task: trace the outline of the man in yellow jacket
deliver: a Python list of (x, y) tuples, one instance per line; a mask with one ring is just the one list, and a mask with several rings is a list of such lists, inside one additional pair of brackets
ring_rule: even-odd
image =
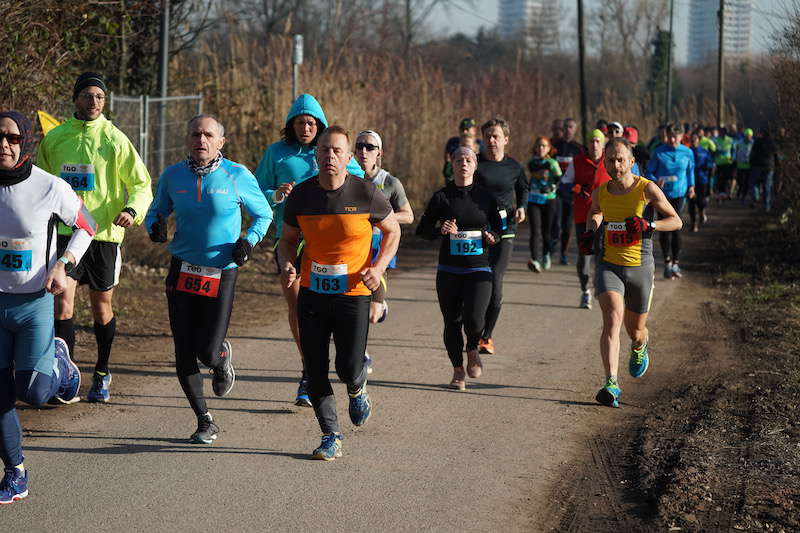
[[(98, 229), (93, 241), (79, 264), (70, 268), (68, 288), (55, 299), (55, 334), (67, 342), (70, 353), (74, 353), (75, 336), (72, 316), (77, 283), (88, 284), (98, 353), (92, 384), (87, 396), (88, 401), (106, 402), (110, 399), (109, 388), (111, 380), (108, 364), (116, 326), (112, 305), (113, 288), (118, 284), (121, 265), (120, 245), (126, 228), (142, 222), (152, 199), (151, 179), (146, 168), (129, 139), (102, 114), (108, 89), (99, 74), (85, 72), (78, 77), (73, 90), (74, 116), (49, 132), (38, 147), (37, 166), (67, 181), (81, 198), (97, 223)], [(71, 229), (59, 224), (58, 247), (66, 246)]]

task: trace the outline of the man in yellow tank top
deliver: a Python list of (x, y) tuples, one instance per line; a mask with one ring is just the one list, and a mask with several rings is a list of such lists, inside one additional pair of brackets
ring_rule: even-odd
[[(603, 314), (603, 331), (601, 337), (601, 356), (606, 375), (606, 383), (596, 395), (596, 400), (603, 405), (618, 407), (621, 391), (618, 381), (620, 331), (623, 323), (632, 343), (629, 366), (630, 374), (635, 378), (642, 376), (649, 366), (648, 333), (646, 326), (654, 282), (654, 261), (652, 251), (652, 231), (672, 231), (682, 228), (682, 221), (659, 187), (655, 183), (630, 172), (635, 160), (630, 143), (623, 138), (610, 139), (605, 150), (605, 167), (612, 180), (593, 191), (591, 209), (586, 232), (580, 236), (580, 247), (582, 255), (592, 255), (595, 242), (599, 247), (594, 286)], [(662, 218), (656, 224), (648, 206), (653, 206)]]

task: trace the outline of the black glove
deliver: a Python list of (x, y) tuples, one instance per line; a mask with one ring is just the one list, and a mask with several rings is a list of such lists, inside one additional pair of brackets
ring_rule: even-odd
[(580, 255), (588, 256), (593, 255), (594, 251), (594, 232), (590, 231), (586, 231), (578, 236), (579, 251)]
[(157, 221), (152, 224), (150, 228), (149, 236), (152, 242), (161, 243), (167, 242), (167, 224), (162, 215), (158, 213), (157, 217)]
[(244, 265), (250, 258), (253, 247), (246, 239), (240, 238), (233, 244), (232, 255), (233, 261), (240, 267)]

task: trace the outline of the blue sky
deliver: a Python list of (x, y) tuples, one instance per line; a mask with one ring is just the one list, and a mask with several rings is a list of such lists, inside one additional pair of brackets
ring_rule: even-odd
[[(459, 31), (466, 34), (474, 34), (480, 26), (492, 27), (497, 21), (498, 0), (476, 0), (473, 7), (467, 7), (462, 1), (463, 9), (450, 9), (449, 13), (442, 8), (437, 8), (431, 16), (430, 25), (434, 31), (452, 33)], [(773, 15), (785, 12), (785, 5), (793, 0), (753, 0), (754, 8), (759, 11), (753, 13), (753, 20), (751, 47), (756, 52), (766, 51), (769, 45), (769, 36), (781, 22), (780, 18)], [(685, 63), (687, 55), (686, 38), (688, 26), (688, 12), (689, 0), (675, 0), (676, 60), (678, 64)], [(568, 12), (567, 20), (575, 20), (577, 0), (559, 0)], [(602, 0), (585, 0), (584, 4), (587, 9)], [(664, 27), (668, 28), (668, 20), (664, 20)]]

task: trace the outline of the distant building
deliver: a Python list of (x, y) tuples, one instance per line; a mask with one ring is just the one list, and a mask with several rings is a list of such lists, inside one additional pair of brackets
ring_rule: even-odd
[[(689, 7), (689, 40), (688, 61), (690, 65), (701, 65), (711, 62), (715, 62), (718, 50), (718, 33), (719, 27), (718, 20), (719, 0), (690, 0)], [(725, 16), (723, 50), (727, 59), (744, 59), (749, 56), (751, 43), (751, 14), (752, 0), (725, 0)]]
[(559, 33), (559, 26), (560, 12), (558, 0), (499, 0), (498, 7), (498, 27), (501, 38), (508, 40), (519, 39), (530, 51), (540, 53), (549, 53), (560, 50)]

